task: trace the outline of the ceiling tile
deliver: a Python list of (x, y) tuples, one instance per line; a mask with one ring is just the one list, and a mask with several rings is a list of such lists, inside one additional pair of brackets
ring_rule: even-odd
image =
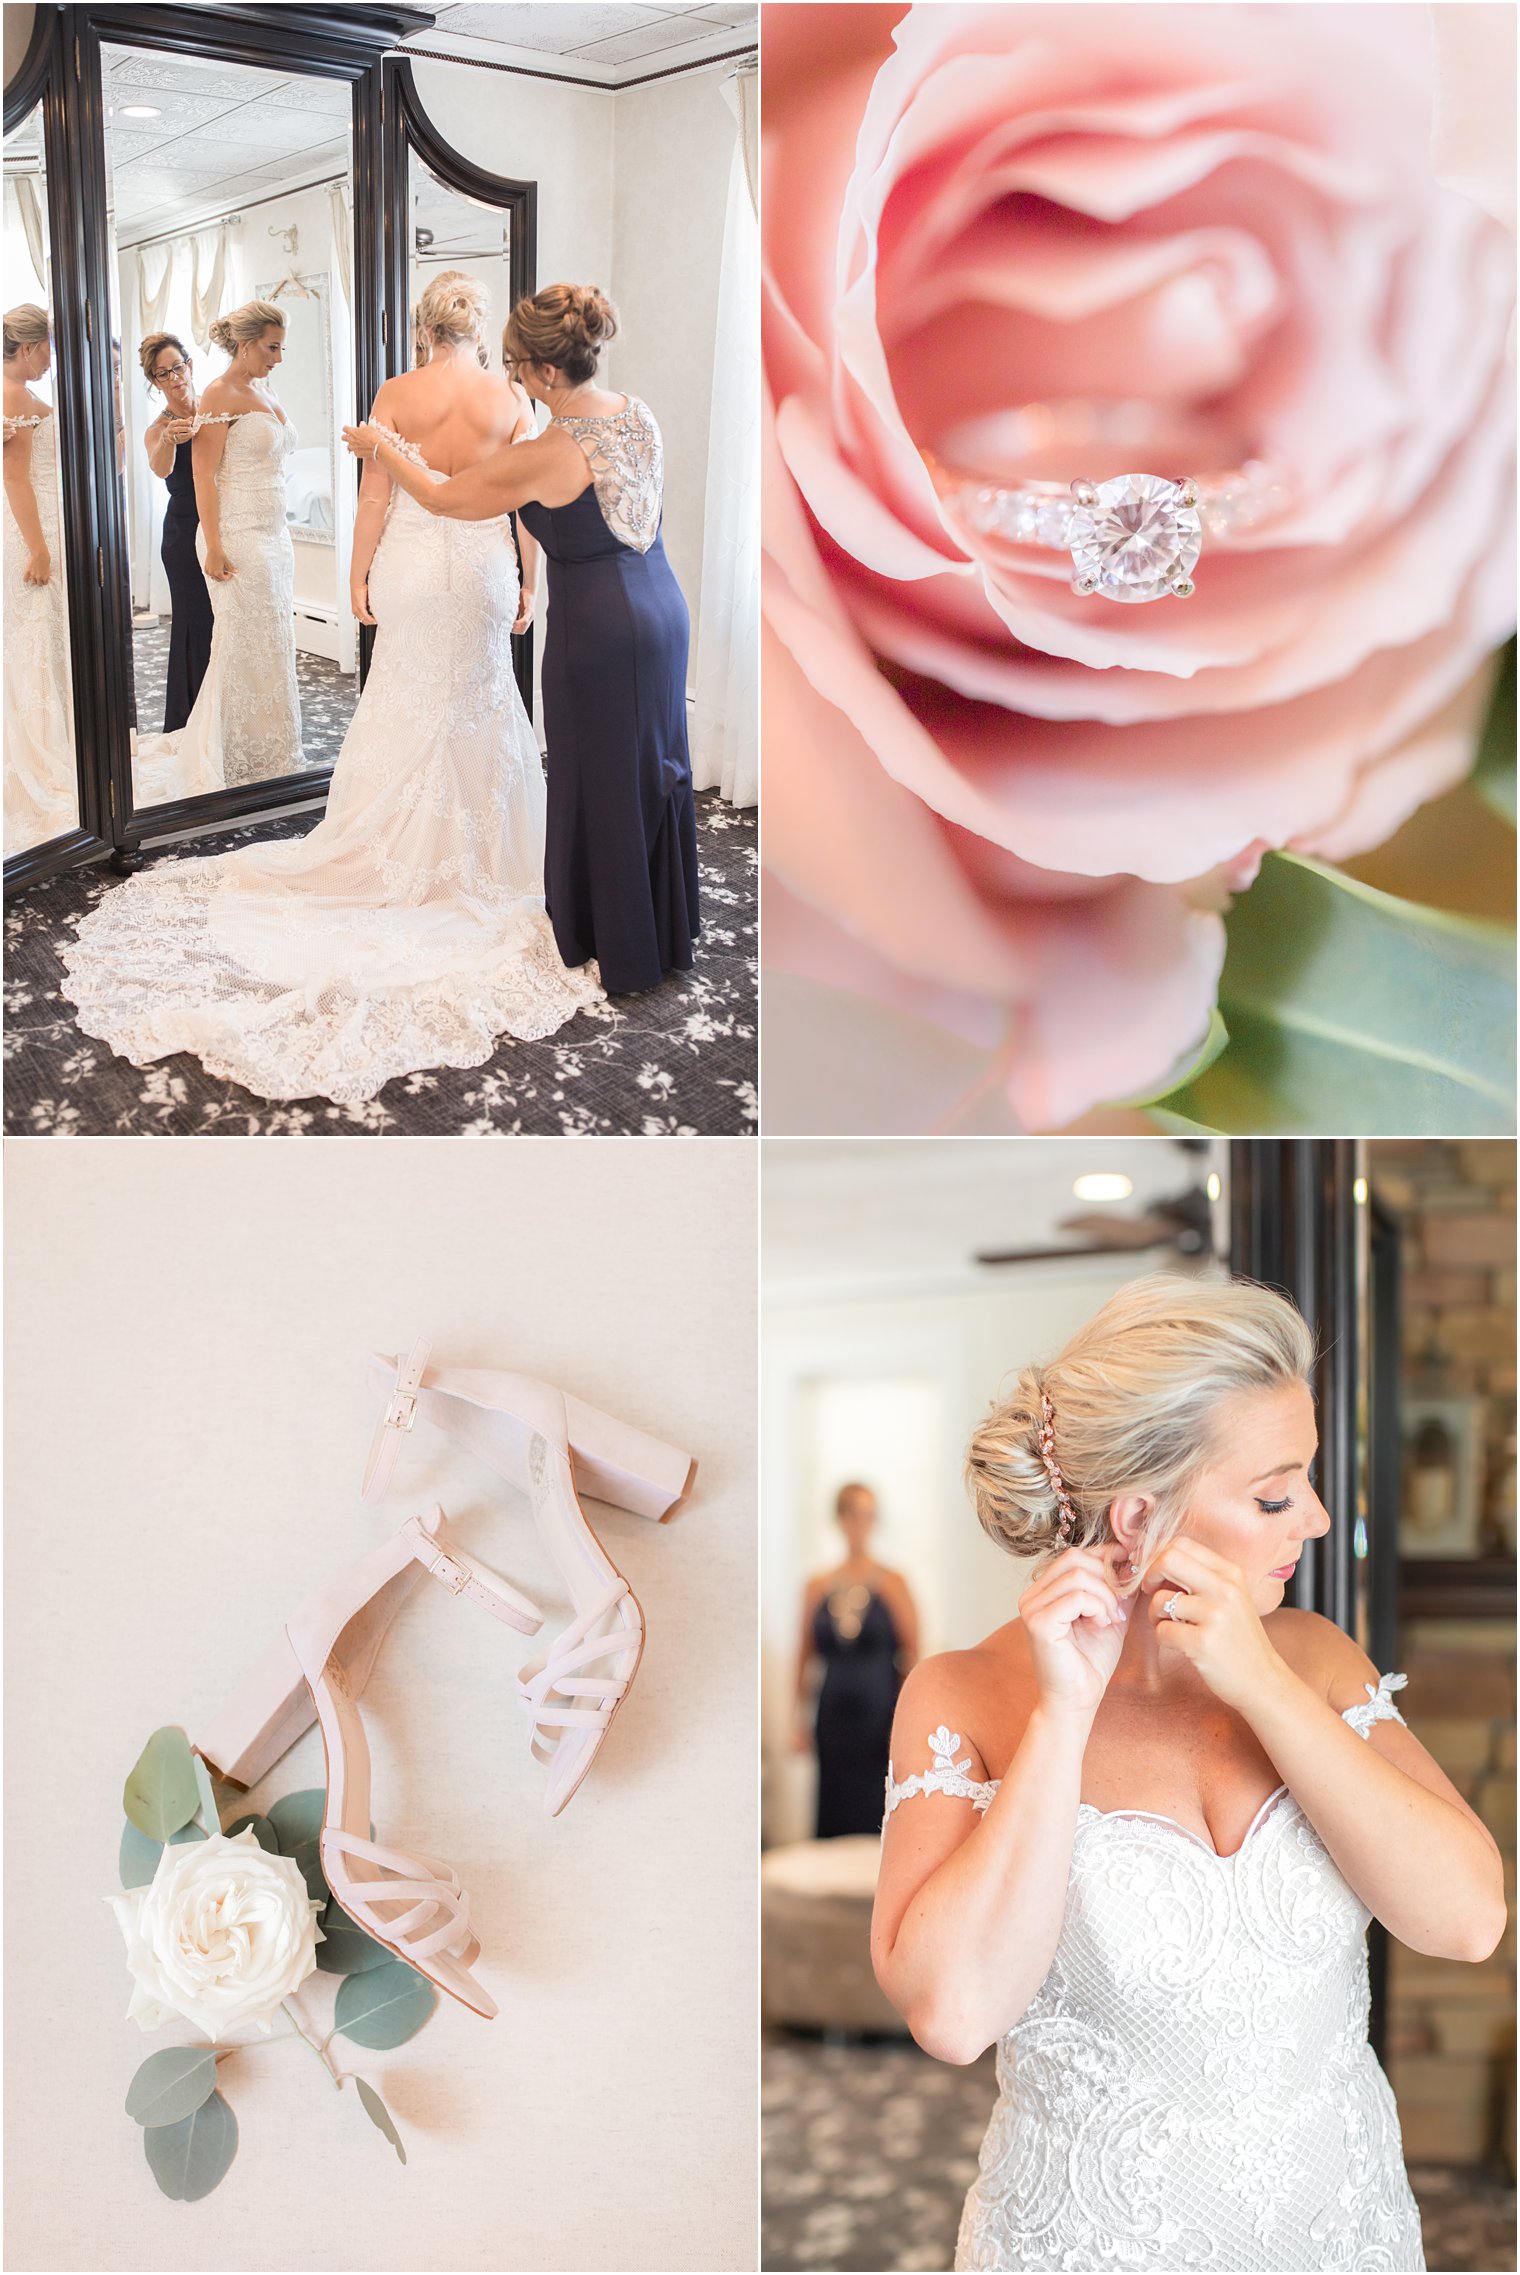
[(608, 64), (614, 64), (661, 55), (689, 48), (710, 38), (715, 27), (682, 18), (665, 18), (632, 31), (567, 51), (580, 60)]

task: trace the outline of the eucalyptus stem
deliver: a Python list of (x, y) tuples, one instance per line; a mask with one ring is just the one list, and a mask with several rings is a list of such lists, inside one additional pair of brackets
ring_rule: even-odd
[(331, 2039), (320, 2041), (310, 2036), (302, 2026), (300, 2018), (291, 1998), (286, 1998), (281, 2004), (291, 2019), (297, 2036), (312, 2049), (332, 2079), (335, 2089), (341, 2089), (345, 2077), (328, 2058), (327, 2049)]

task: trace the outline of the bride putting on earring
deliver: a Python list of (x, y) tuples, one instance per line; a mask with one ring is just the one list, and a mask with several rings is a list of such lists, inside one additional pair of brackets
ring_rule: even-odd
[[(511, 670), (510, 633), (525, 618), (508, 514), (468, 525), (436, 520), (397, 492), (383, 467), (366, 468), (353, 544), (354, 612), (379, 627), (369, 677), (333, 771), (325, 817), (307, 837), (202, 860), (163, 861), (106, 896), (64, 956), (82, 1027), (139, 1065), (182, 1050), (264, 1098), (363, 1103), (399, 1074), (486, 1063), (501, 1036), (541, 1040), (602, 995), (594, 969), (565, 971), (543, 907), (544, 784), (537, 749)], [(518, 389), (482, 368), (483, 287), (457, 271), (434, 278), (415, 311), (419, 368), (381, 386), (371, 419), (425, 485), (459, 476), (531, 429), (531, 411)]]
[(878, 1979), (928, 2053), (961, 2064), (998, 2044), (999, 2095), (961, 2222), (956, 2267), (983, 2270), (1207, 2270), (1211, 2275), (1423, 2267), (1418, 2213), (1404, 2171), (1395, 2101), (1367, 2040), (1369, 1918), (1419, 1953), (1479, 1962), (1505, 1929), (1502, 1863), (1492, 1839), (1403, 1721), (1390, 1696), (1400, 1686), (1327, 1619), (1283, 1603), (1300, 1552), (1332, 1524), (1309, 1479), (1316, 1452), (1309, 1329), (1285, 1299), (1252, 1284), (1154, 1277), (1122, 1289), (1049, 1366), (1028, 1369), (973, 1436), (966, 1472), (983, 1529), (1011, 1555), (1045, 1557), (1011, 1621), (974, 1648), (926, 1660), (907, 1680), (896, 1719), (872, 1946)]

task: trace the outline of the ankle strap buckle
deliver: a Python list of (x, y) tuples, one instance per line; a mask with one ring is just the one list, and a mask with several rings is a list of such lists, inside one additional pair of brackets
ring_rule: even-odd
[(398, 1391), (390, 1399), (383, 1418), (383, 1427), (410, 1432), (414, 1426), (417, 1406), (417, 1396), (411, 1392)]
[(451, 1594), (456, 1596), (462, 1593), (469, 1584), (471, 1576), (469, 1569), (446, 1551), (440, 1550), (437, 1556), (427, 1567), (432, 1576), (441, 1581)]

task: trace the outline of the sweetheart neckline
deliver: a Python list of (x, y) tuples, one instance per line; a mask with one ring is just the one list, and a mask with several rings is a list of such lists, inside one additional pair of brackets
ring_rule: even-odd
[(1277, 1801), (1285, 1797), (1292, 1798), (1287, 1785), (1280, 1783), (1266, 1798), (1257, 1810), (1235, 1850), (1222, 1852), (1203, 1836), (1167, 1814), (1132, 1808), (1102, 1809), (1086, 1801), (1078, 1801), (1078, 1811), (1101, 1820), (1135, 1818), (1165, 1826), (1192, 1842), (1217, 1863), (1226, 1864), (1237, 1861)]

